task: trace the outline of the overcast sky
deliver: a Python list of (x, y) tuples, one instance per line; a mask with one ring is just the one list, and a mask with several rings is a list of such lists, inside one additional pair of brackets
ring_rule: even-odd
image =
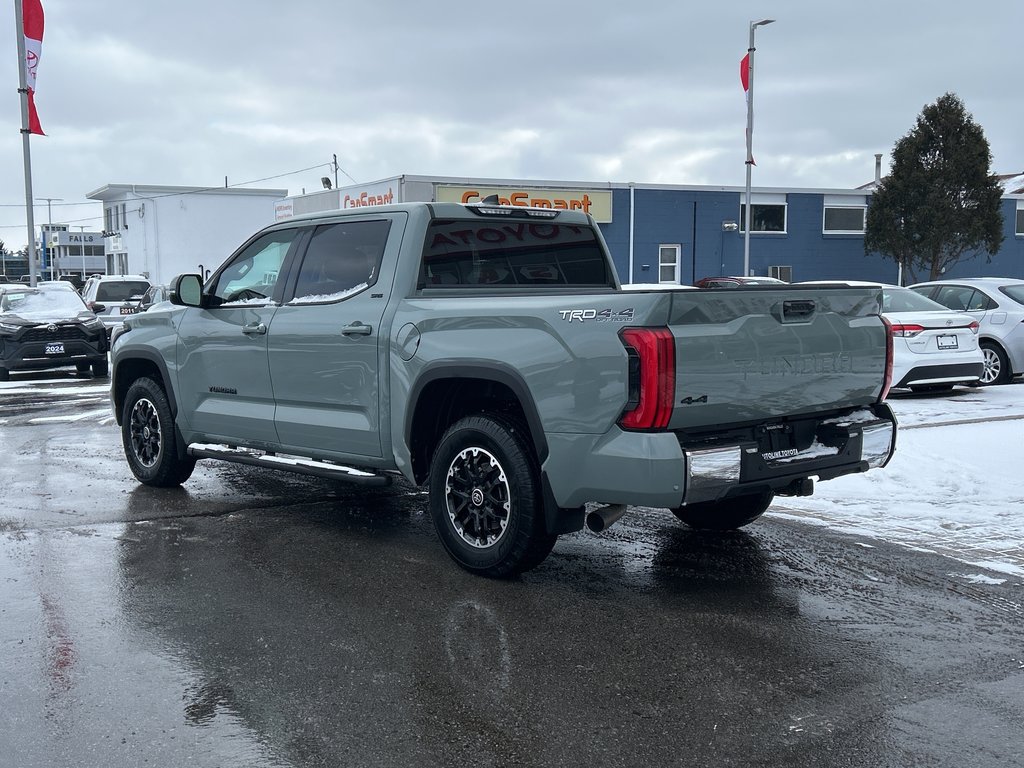
[[(274, 177), (248, 186), (315, 190), (336, 152), (342, 185), (402, 174), (743, 186), (745, 107), (738, 75), (751, 19), (778, 19), (757, 32), (753, 185), (767, 187), (852, 188), (873, 179), (875, 153), (884, 153), (884, 171), (894, 142), (910, 130), (922, 108), (949, 90), (960, 96), (989, 139), (996, 174), (1024, 171), (1024, 114), (1019, 99), (1024, 2), (1017, 0), (846, 3), (804, 2), (605, 2), (480, 2), (213, 0), (42, 0), (47, 23), (35, 97), (45, 137), (32, 137), (34, 197), (64, 198), (52, 208), (53, 221), (102, 228), (101, 204), (72, 205), (106, 183), (217, 186)], [(7, 51), (0, 62), (0, 154), (0, 237), (14, 250), (26, 242), (14, 3), (0, 3)], [(47, 221), (47, 204), (36, 203), (36, 224)]]

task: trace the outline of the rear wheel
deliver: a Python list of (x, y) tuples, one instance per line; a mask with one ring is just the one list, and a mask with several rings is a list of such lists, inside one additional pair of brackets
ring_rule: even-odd
[(108, 360), (104, 359), (102, 361), (92, 362), (92, 372), (95, 378), (106, 378), (109, 374), (109, 365)]
[(8, 369), (4, 368), (0, 368), (0, 381), (9, 381), (9, 373)]
[(189, 478), (195, 466), (195, 459), (189, 457), (179, 458), (176, 452), (173, 419), (165, 392), (158, 383), (148, 378), (140, 378), (133, 383), (127, 392), (122, 412), (122, 440), (127, 460), (131, 470), (137, 479), (144, 484), (157, 487), (170, 487), (179, 485)]
[(749, 524), (758, 518), (768, 509), (774, 498), (772, 491), (762, 493), (735, 497), (713, 502), (702, 502), (675, 508), (671, 511), (680, 520), (695, 529), (718, 530), (734, 530)]
[(982, 341), (981, 346), (984, 357), (984, 367), (980, 382), (983, 386), (1007, 383), (1011, 377), (1009, 361), (1005, 353), (999, 345), (988, 341)]
[(461, 419), (448, 429), (435, 451), (429, 474), (430, 511), (437, 534), (448, 553), (460, 566), (473, 573), (497, 577), (511, 576), (531, 569), (544, 561), (558, 537), (547, 533), (541, 500), (539, 469), (526, 435), (515, 424), (493, 416), (474, 416)]
[(76, 363), (76, 369), (78, 373), (84, 373), (88, 372), (90, 368), (90, 364), (86, 362), (87, 363)]

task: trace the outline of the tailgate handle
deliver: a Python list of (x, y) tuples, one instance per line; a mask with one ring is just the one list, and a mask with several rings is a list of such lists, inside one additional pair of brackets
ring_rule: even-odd
[(816, 310), (816, 302), (812, 300), (786, 300), (782, 302), (781, 322), (800, 322), (810, 320)]

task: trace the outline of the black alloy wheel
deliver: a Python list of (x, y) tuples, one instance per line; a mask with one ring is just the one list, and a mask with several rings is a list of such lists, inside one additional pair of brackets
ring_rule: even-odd
[(431, 516), (441, 542), (452, 558), (466, 570), (487, 576), (507, 577), (529, 570), (544, 560), (554, 546), (557, 536), (547, 533), (540, 491), (539, 470), (528, 436), (518, 425), (501, 417), (489, 415), (463, 418), (447, 430), (435, 452), (429, 474), (429, 497)]
[(148, 378), (140, 378), (133, 383), (127, 392), (122, 411), (122, 441), (128, 463), (135, 477), (144, 484), (157, 487), (170, 487), (179, 485), (189, 478), (195, 466), (195, 459), (188, 457), (179, 457), (176, 451), (173, 420), (166, 395), (160, 384)]

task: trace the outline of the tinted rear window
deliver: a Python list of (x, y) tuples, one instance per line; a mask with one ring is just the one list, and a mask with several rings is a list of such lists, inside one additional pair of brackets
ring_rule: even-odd
[(504, 219), (475, 219), (471, 220), (434, 220), (428, 229), (419, 284), (425, 288), (489, 287), (614, 287), (614, 281), (596, 233), (589, 226)]
[(141, 297), (150, 287), (149, 282), (139, 281), (111, 281), (98, 284), (96, 302), (111, 302), (128, 301), (134, 297)]
[(999, 288), (1001, 292), (1019, 304), (1024, 305), (1024, 285), (1011, 285), (1009, 286), (1003, 286)]

